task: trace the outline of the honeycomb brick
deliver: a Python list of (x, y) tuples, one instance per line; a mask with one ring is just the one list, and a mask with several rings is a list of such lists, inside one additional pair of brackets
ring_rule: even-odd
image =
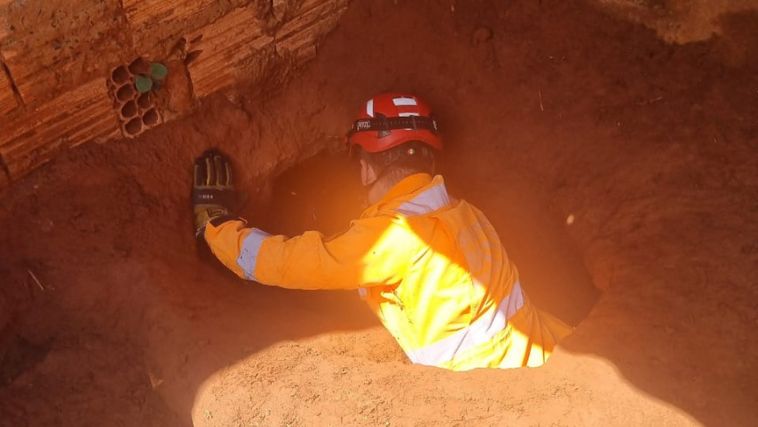
[(119, 120), (122, 135), (127, 138), (136, 138), (147, 130), (163, 123), (163, 119), (154, 102), (154, 96), (152, 92), (139, 93), (134, 85), (136, 74), (148, 73), (151, 61), (143, 57), (138, 57), (128, 64), (120, 64), (112, 70), (107, 81), (108, 93), (112, 101), (112, 105)]
[(36, 106), (5, 117), (0, 123), (0, 154), (14, 180), (47, 161), (61, 149), (73, 147), (94, 139), (112, 139), (118, 135), (119, 122), (113, 111), (111, 102), (108, 96), (105, 79), (95, 79), (85, 84)]
[(118, 104), (123, 104), (132, 101), (136, 100), (138, 95), (133, 83), (131, 82), (127, 82), (117, 87), (114, 87), (115, 91), (115, 99)]
[(142, 124), (144, 128), (150, 128), (158, 126), (162, 123), (161, 117), (156, 108), (151, 108), (141, 114)]
[(138, 117), (133, 118), (122, 123), (122, 132), (125, 137), (130, 138), (135, 138), (144, 132), (144, 128), (141, 117), (137, 116)]
[(135, 99), (127, 102), (120, 106), (119, 111), (119, 116), (122, 122), (123, 121), (129, 120), (139, 114), (139, 110)]

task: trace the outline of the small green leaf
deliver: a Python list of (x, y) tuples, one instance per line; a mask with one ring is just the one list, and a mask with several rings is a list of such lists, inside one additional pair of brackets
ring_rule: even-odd
[(152, 79), (157, 81), (165, 79), (168, 73), (168, 69), (164, 64), (160, 63), (152, 63), (150, 69)]
[(151, 78), (141, 75), (135, 76), (135, 87), (139, 93), (145, 93), (151, 90), (153, 86), (153, 82)]

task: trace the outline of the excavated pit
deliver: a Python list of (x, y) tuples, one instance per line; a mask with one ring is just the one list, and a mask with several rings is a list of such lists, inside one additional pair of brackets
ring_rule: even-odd
[[(758, 150), (757, 43), (755, 32), (735, 30), (701, 43), (670, 45), (650, 31), (581, 2), (389, 2), (374, 0), (353, 3), (314, 60), (284, 88), (261, 92), (260, 83), (206, 98), (196, 113), (143, 132), (142, 126), (162, 117), (135, 116), (134, 139), (79, 146), (18, 181), (2, 193), (0, 242), (0, 425), (551, 425), (752, 425), (756, 418), (758, 349), (755, 275), (758, 264)], [(192, 159), (208, 147), (219, 147), (232, 156), (241, 195), (240, 215), (267, 230), (291, 234), (314, 228), (333, 234), (361, 211), (362, 195), (355, 168), (339, 151), (353, 114), (367, 95), (389, 89), (416, 91), (436, 107), (448, 146), (441, 162), (451, 193), (474, 203), (489, 216), (522, 274), (525, 288), (537, 305), (578, 327), (546, 365), (538, 369), (490, 370), (456, 373), (411, 365), (354, 293), (289, 291), (242, 282), (218, 264), (194, 240), (188, 199)], [(743, 12), (728, 19), (750, 29), (758, 25), (756, 13)], [(116, 94), (114, 98), (150, 111), (151, 99)], [(108, 70), (115, 84), (130, 80), (128, 66)]]

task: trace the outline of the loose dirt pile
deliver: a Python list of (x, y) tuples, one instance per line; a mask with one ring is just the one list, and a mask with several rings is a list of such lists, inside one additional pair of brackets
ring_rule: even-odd
[[(756, 275), (758, 264), (758, 124), (758, 38), (748, 31), (682, 47), (664, 44), (652, 31), (617, 20), (581, 2), (472, 2), (454, 7), (447, 1), (389, 2), (355, 1), (316, 59), (293, 84), (269, 99), (247, 96), (252, 90), (241, 88), (239, 99), (213, 98), (193, 117), (169, 124), (132, 141), (80, 147), (3, 193), (0, 259), (0, 326), (0, 425), (350, 425), (677, 424), (751, 425), (758, 414)], [(270, 230), (294, 233), (311, 227), (334, 233), (361, 209), (355, 173), (341, 156), (320, 156), (279, 178), (260, 173), (275, 164), (277, 174), (320, 150), (337, 148), (355, 110), (368, 95), (387, 89), (415, 91), (436, 105), (449, 147), (442, 164), (452, 193), (472, 201), (488, 214), (521, 270), (525, 287), (537, 304), (579, 327), (544, 368), (454, 373), (411, 365), (353, 292), (291, 292), (239, 281), (195, 246), (188, 200), (190, 163), (205, 147), (218, 146), (235, 157), (245, 218)], [(757, 25), (757, 15), (739, 15), (735, 21)], [(724, 61), (734, 53), (730, 46), (741, 46), (739, 61)], [(599, 297), (592, 284), (606, 291)]]

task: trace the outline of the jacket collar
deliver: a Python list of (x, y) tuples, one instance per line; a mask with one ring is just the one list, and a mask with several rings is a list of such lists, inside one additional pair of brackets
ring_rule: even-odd
[(361, 218), (373, 217), (382, 214), (389, 214), (400, 213), (411, 216), (427, 213), (448, 205), (450, 201), (445, 188), (443, 176), (438, 175), (433, 177), (425, 172), (406, 177), (391, 188), (382, 198), (379, 202), (370, 206), (362, 213)]
[(431, 184), (433, 180), (432, 175), (425, 173), (417, 173), (404, 178), (392, 187), (382, 198), (379, 203), (386, 203), (403, 196), (415, 193)]

